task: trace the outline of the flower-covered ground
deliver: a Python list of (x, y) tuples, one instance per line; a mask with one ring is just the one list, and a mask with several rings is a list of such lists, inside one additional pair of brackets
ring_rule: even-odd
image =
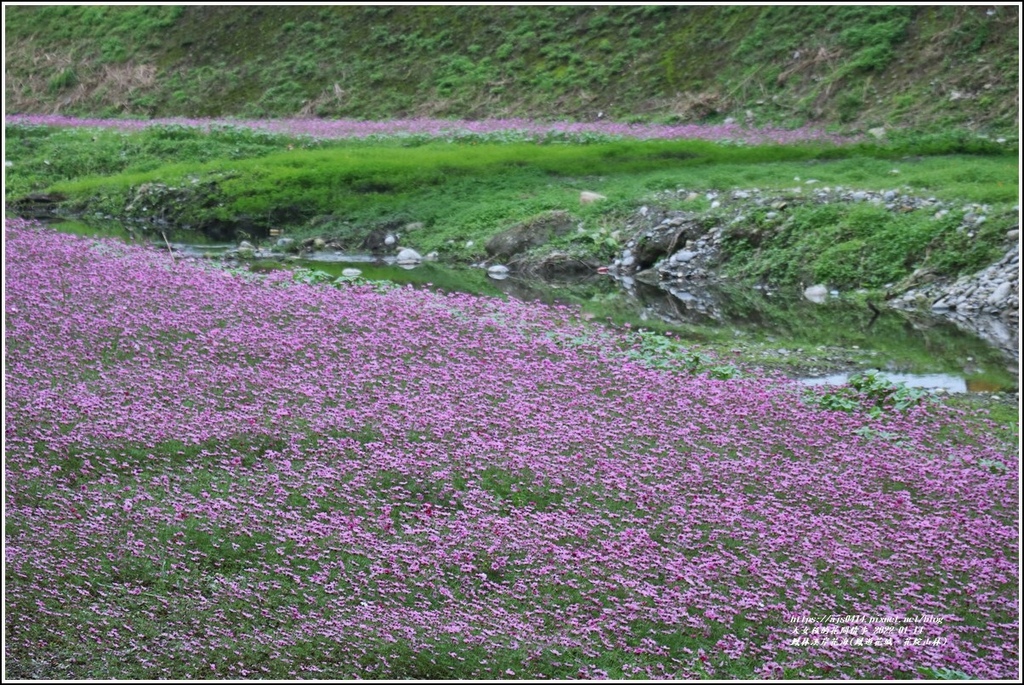
[(443, 139), (480, 138), (505, 141), (520, 140), (575, 140), (622, 138), (653, 140), (701, 140), (762, 145), (779, 145), (810, 142), (841, 143), (850, 140), (812, 127), (789, 129), (774, 127), (748, 127), (735, 123), (709, 125), (695, 124), (631, 124), (615, 122), (545, 122), (526, 119), (492, 119), (476, 121), (439, 119), (396, 119), (381, 121), (306, 118), (245, 120), (241, 119), (193, 119), (177, 118), (145, 119), (79, 118), (60, 115), (10, 115), (5, 117), (6, 125), (29, 125), (104, 128), (132, 131), (155, 126), (184, 126), (208, 130), (212, 127), (239, 127), (292, 136), (306, 136), (319, 139), (401, 138), (410, 136)]
[(86, 678), (469, 678), (928, 677), (955, 672), (981, 678), (1018, 677), (1018, 464), (1013, 448), (944, 406), (928, 403), (877, 417), (816, 409), (787, 381), (765, 378), (730, 379), (651, 368), (621, 352), (622, 336), (579, 322), (571, 309), (419, 290), (298, 285), (285, 274), (246, 278), (137, 247), (63, 235), (19, 219), (8, 219), (5, 232), (5, 536), (7, 677)]

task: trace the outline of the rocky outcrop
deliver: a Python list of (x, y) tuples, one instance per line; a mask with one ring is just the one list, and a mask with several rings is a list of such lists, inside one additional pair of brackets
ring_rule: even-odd
[(576, 227), (577, 220), (567, 212), (558, 210), (543, 213), (509, 228), (492, 237), (486, 244), (485, 249), (489, 257), (506, 260), (529, 250), (546, 244), (556, 237), (564, 235)]
[[(739, 239), (755, 245), (785, 220), (786, 210), (798, 204), (869, 203), (900, 213), (923, 209), (935, 212), (935, 219), (940, 219), (956, 208), (965, 212), (959, 229), (972, 239), (987, 218), (990, 207), (975, 204), (964, 206), (932, 198), (916, 196), (896, 190), (875, 191), (855, 190), (839, 187), (817, 187), (818, 181), (809, 179), (789, 191), (769, 193), (758, 189), (700, 193), (682, 189), (660, 193), (652, 199), (652, 206), (641, 207), (624, 228), (628, 237), (621, 252), (608, 269), (629, 290), (635, 280), (693, 296), (702, 285), (712, 285), (723, 279), (718, 272), (724, 239)], [(998, 262), (972, 276), (941, 280), (921, 269), (891, 291), (903, 294), (888, 303), (896, 309), (925, 311), (948, 319), (1002, 349), (1016, 360), (1019, 317), (1019, 226), (1007, 231), (1008, 252)], [(691, 211), (657, 209), (657, 205), (702, 200), (710, 209)], [(757, 210), (762, 218), (759, 226), (745, 218)], [(822, 300), (835, 293), (822, 286)]]
[[(956, 279), (929, 279), (929, 273), (916, 272), (907, 281), (918, 284), (888, 302), (891, 307), (909, 311), (925, 311), (950, 320), (958, 326), (998, 347), (1014, 359), (1019, 359), (1019, 244), (1013, 244), (998, 262), (972, 275), (966, 275)], [(1017, 228), (1009, 232), (1016, 239)]]

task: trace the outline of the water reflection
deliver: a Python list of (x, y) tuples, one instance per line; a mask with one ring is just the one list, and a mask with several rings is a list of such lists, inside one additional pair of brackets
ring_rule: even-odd
[[(979, 390), (972, 390), (969, 383), (963, 378), (947, 374), (894, 374), (879, 372), (879, 377), (894, 383), (902, 383), (909, 387), (928, 389), (941, 389), (953, 393), (975, 392)], [(854, 373), (840, 373), (823, 377), (799, 379), (802, 384), (813, 386), (828, 385), (832, 386), (845, 385)]]
[[(616, 280), (597, 273), (558, 280), (528, 279), (512, 274), (501, 280), (488, 277), (487, 269), (445, 266), (428, 262), (414, 267), (395, 265), (395, 258), (323, 251), (281, 264), (319, 269), (340, 277), (345, 268), (359, 268), (364, 278), (436, 289), (580, 306), (586, 319), (653, 326), (676, 331), (682, 339), (722, 339), (778, 345), (780, 353), (820, 357), (825, 348), (859, 349), (875, 357), (887, 375), (918, 387), (941, 387), (951, 392), (1012, 390), (1018, 387), (1016, 331), (1011, 345), (994, 346), (935, 317), (917, 317), (885, 308), (878, 317), (866, 305), (832, 297), (818, 305), (807, 300), (800, 289), (787, 292), (738, 287), (673, 286), (667, 289), (631, 279)], [(187, 257), (218, 256), (236, 246), (227, 242), (195, 242), (195, 234), (167, 233), (172, 250)], [(89, 230), (84, 224), (57, 225), (58, 230), (131, 238), (125, 229)], [(845, 374), (815, 380), (819, 383), (844, 383)], [(154, 248), (168, 249), (161, 235), (153, 240)]]

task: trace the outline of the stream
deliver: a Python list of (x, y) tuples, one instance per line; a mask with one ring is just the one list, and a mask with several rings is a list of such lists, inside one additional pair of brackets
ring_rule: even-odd
[[(935, 317), (912, 315), (884, 308), (876, 317), (863, 303), (835, 296), (818, 305), (803, 298), (799, 291), (771, 291), (739, 286), (668, 291), (659, 287), (598, 274), (556, 282), (513, 275), (500, 279), (489, 277), (485, 269), (428, 262), (412, 267), (366, 254), (317, 253), (298, 259), (252, 262), (253, 270), (302, 267), (340, 276), (345, 269), (359, 269), (362, 278), (425, 288), (579, 306), (587, 320), (665, 331), (690, 342), (732, 352), (766, 368), (781, 370), (809, 384), (842, 384), (855, 371), (874, 367), (893, 381), (946, 392), (1017, 392), (1019, 381), (1018, 361), (1006, 352)], [(167, 236), (175, 255), (188, 258), (216, 258), (236, 245), (200, 241), (202, 236), (186, 233)], [(91, 227), (77, 222), (52, 223), (55, 229), (77, 234), (127, 238), (125, 229)], [(153, 241), (154, 248), (168, 250), (162, 236)]]

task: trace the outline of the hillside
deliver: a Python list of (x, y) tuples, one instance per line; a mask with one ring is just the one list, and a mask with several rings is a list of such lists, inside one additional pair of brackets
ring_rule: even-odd
[(862, 6), (858, 7), (531, 7), (414, 7), (43, 6), (5, 8), (6, 112), (118, 116), (307, 116), (375, 119), (418, 116), (476, 118), (519, 116), (556, 119), (684, 122), (721, 121), (729, 117), (762, 125), (812, 123), (862, 129), (878, 126), (1011, 132), (1019, 128), (1019, 11), (1016, 6), (969, 7)]

